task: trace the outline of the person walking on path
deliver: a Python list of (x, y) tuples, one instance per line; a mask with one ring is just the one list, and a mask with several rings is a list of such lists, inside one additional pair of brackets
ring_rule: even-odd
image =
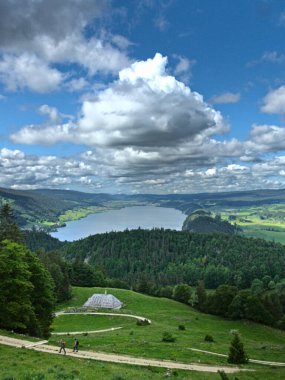
[(66, 353), (66, 348), (65, 350), (66, 345), (66, 342), (65, 341), (61, 339), (60, 342), (60, 348), (59, 352), (60, 354), (62, 350), (65, 356)]
[(78, 350), (79, 342), (77, 338), (75, 338), (74, 343), (73, 352), (78, 352)]

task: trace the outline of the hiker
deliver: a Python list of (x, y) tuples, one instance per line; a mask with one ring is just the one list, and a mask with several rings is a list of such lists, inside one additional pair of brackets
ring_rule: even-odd
[(65, 341), (61, 339), (60, 342), (60, 348), (59, 352), (60, 354), (62, 350), (63, 351), (65, 355), (66, 353), (66, 348), (65, 350), (66, 344), (66, 342)]
[(74, 343), (73, 352), (78, 352), (78, 349), (79, 343), (78, 339), (75, 338)]

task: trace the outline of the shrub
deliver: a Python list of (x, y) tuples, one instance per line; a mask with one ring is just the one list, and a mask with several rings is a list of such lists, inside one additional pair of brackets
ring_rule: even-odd
[(165, 342), (175, 342), (176, 338), (175, 337), (174, 338), (172, 334), (168, 332), (164, 332), (163, 334), (162, 341)]
[(136, 323), (138, 326), (145, 326), (150, 324), (149, 320), (145, 319), (138, 319)]
[(212, 335), (206, 334), (208, 335), (205, 335), (204, 341), (207, 342), (214, 342), (214, 339)]
[(225, 372), (223, 371), (218, 371), (219, 376), (220, 374), (221, 380), (229, 380), (229, 378)]
[[(227, 374), (223, 371), (218, 371), (219, 376), (220, 374), (221, 380), (230, 380), (230, 379)], [(236, 377), (235, 376), (233, 380), (240, 380)]]
[(120, 375), (114, 375), (112, 378), (112, 380), (125, 380), (123, 379), (125, 378)]

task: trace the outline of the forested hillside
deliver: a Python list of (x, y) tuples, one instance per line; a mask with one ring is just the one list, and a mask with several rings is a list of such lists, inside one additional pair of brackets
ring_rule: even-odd
[[(124, 280), (131, 286), (135, 285), (142, 273), (152, 282), (160, 286), (187, 283), (195, 286), (199, 280), (204, 280), (207, 288), (215, 288), (221, 284), (231, 284), (243, 288), (248, 288), (254, 279), (260, 279), (267, 275), (272, 279), (276, 276), (285, 277), (285, 247), (280, 244), (269, 242), (259, 239), (245, 238), (241, 236), (220, 234), (198, 234), (185, 231), (175, 231), (159, 229), (149, 230), (137, 230), (99, 234), (70, 243), (60, 243), (58, 247), (68, 260), (77, 260), (86, 261), (92, 266), (103, 271), (109, 277)], [(30, 233), (27, 242), (28, 246), (34, 249), (40, 246), (45, 246), (50, 239), (54, 244), (54, 238), (42, 240), (40, 236), (35, 237)]]
[(96, 206), (100, 205), (101, 201), (109, 200), (109, 196), (100, 194), (87, 194), (74, 191), (56, 190), (26, 190), (28, 191), (6, 189), (0, 188), (0, 205), (7, 203), (11, 204), (13, 208), (17, 222), (21, 226), (25, 228), (30, 228), (35, 225), (44, 227), (42, 223), (43, 221), (56, 223), (59, 222), (59, 216), (68, 210), (76, 209), (81, 207)]
[(188, 215), (183, 224), (182, 230), (187, 230), (192, 232), (205, 233), (219, 233), (234, 234), (240, 231), (241, 229), (225, 220), (222, 220), (220, 215), (212, 216), (210, 212), (206, 212), (205, 210), (197, 210), (189, 215)]

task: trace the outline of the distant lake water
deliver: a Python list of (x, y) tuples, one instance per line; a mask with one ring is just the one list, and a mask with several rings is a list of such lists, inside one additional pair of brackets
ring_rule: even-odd
[(187, 216), (180, 211), (172, 208), (168, 208), (151, 206), (136, 206), (134, 207), (128, 207), (117, 210), (112, 210), (100, 213), (91, 214), (84, 218), (76, 221), (71, 221), (66, 223), (66, 227), (59, 228), (57, 232), (50, 233), (52, 236), (62, 241), (66, 240), (69, 241), (77, 240), (95, 234), (116, 231), (121, 231), (141, 228), (142, 229), (162, 228), (166, 229), (181, 230), (184, 221)]

